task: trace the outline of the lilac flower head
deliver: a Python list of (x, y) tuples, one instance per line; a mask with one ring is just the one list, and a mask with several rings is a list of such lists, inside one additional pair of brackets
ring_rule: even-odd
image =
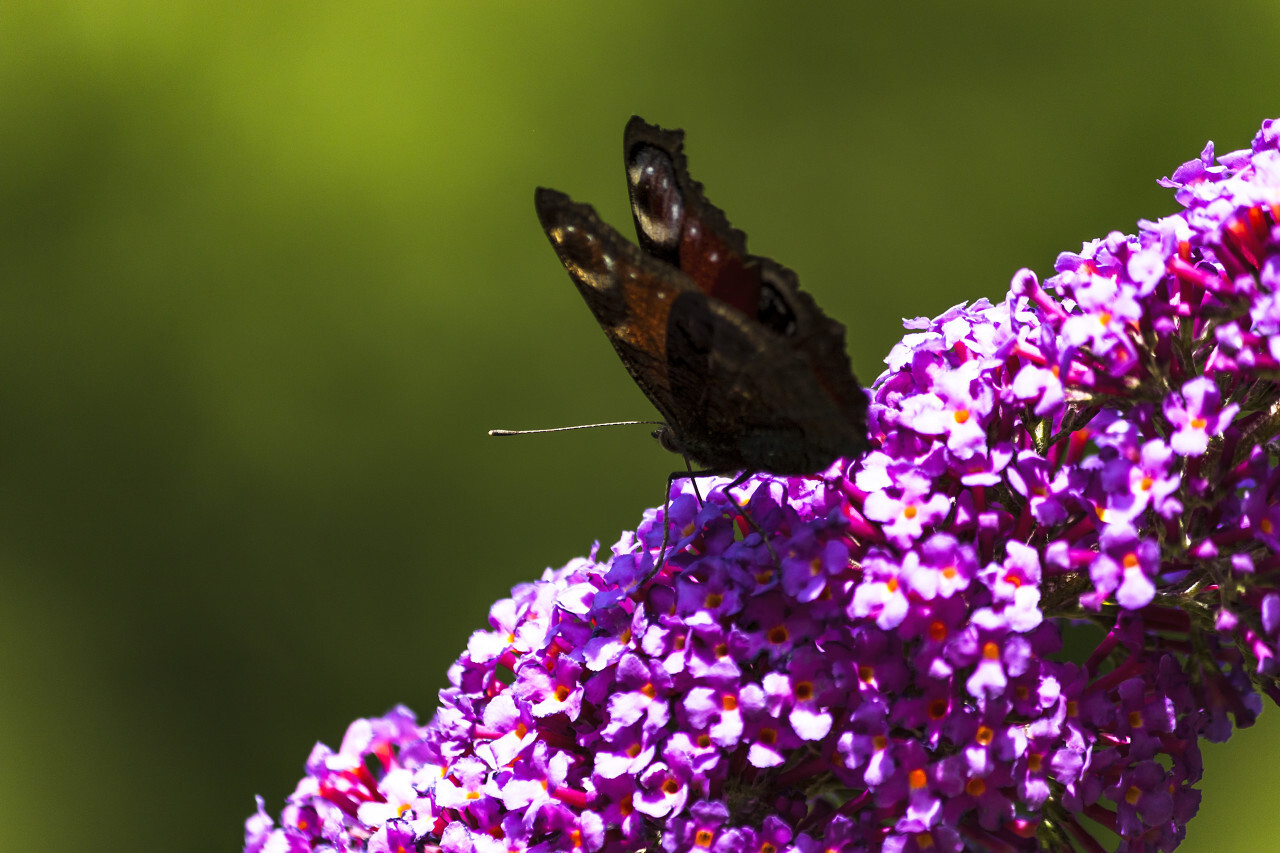
[[(262, 805), (246, 823), (246, 851), (448, 851), (452, 853), (683, 851), (814, 853), (831, 850), (1100, 849), (1091, 826), (1116, 832), (1127, 850), (1172, 850), (1198, 807), (1199, 738), (1221, 739), (1257, 718), (1262, 694), (1280, 695), (1280, 472), (1273, 442), (1280, 429), (1280, 124), (1268, 122), (1248, 150), (1215, 157), (1211, 144), (1166, 180), (1184, 211), (1060, 255), (1048, 280), (1020, 270), (1003, 302), (955, 306), (934, 320), (914, 319), (870, 392), (871, 453), (810, 477), (752, 476), (730, 490), (726, 481), (676, 484), (668, 511), (652, 510), (602, 558), (595, 552), (512, 591), (452, 667), (435, 716), (422, 726), (406, 708), (353, 724), (337, 752), (318, 744), (276, 824)], [(1083, 661), (1062, 660), (1063, 635), (1087, 623), (1103, 638)], [(665, 530), (671, 541), (664, 564), (651, 572)]]

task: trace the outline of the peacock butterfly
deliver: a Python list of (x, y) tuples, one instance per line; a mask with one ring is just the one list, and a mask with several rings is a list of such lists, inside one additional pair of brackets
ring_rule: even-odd
[(702, 186), (688, 175), (681, 130), (665, 130), (634, 116), (624, 131), (624, 160), (638, 247), (601, 220), (592, 207), (551, 189), (539, 188), (534, 197), (539, 219), (558, 256), (636, 383), (660, 412), (665, 423), (655, 434), (663, 446), (702, 466), (705, 474), (754, 473), (807, 476), (827, 468), (836, 458), (859, 456), (866, 448), (866, 395), (853, 375), (844, 344), (844, 327), (824, 314), (809, 295), (800, 290), (795, 273), (772, 260), (747, 253), (746, 239), (704, 195)]

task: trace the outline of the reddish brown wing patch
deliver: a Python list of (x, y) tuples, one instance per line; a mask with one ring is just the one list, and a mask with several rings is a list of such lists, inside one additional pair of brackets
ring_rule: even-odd
[(678, 295), (697, 286), (648, 256), (602, 221), (589, 205), (575, 203), (567, 196), (554, 190), (538, 189), (534, 202), (544, 229), (567, 271), (621, 358), (628, 372), (670, 422), (677, 414), (667, 371), (667, 335), (670, 313)]
[(758, 314), (761, 289), (760, 271), (749, 264), (745, 236), (731, 226), (723, 213), (706, 199), (700, 184), (689, 177), (683, 149), (683, 132), (664, 130), (633, 116), (624, 133), (624, 155), (632, 211), (640, 244), (647, 252), (684, 271), (706, 293), (755, 320)]

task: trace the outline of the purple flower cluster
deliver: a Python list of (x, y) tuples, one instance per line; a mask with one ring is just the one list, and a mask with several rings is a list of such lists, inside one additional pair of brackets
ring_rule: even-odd
[[(1198, 807), (1199, 739), (1222, 740), (1260, 713), (1262, 692), (1276, 700), (1280, 625), (1280, 385), (1280, 122), (1265, 122), (1251, 149), (1215, 158), (1211, 146), (1167, 180), (1184, 211), (1060, 256), (1050, 280), (1019, 271), (1004, 302), (959, 306), (932, 320), (914, 320), (872, 390), (872, 452), (810, 478), (755, 476), (729, 494), (721, 480), (699, 501), (688, 482), (677, 484), (666, 516), (654, 509), (601, 560), (595, 552), (512, 592), (452, 668), (435, 717), (422, 727), (405, 708), (353, 724), (337, 753), (318, 744), (277, 826), (261, 806), (247, 824), (246, 850), (495, 853), (518, 851), (882, 851), (1173, 850)], [(669, 559), (649, 581), (666, 522), (670, 527)], [(1077, 656), (1063, 653), (1064, 639), (1091, 647)]]

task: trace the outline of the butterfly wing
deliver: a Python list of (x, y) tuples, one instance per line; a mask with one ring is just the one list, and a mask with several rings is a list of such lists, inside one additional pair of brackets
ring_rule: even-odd
[(671, 388), (667, 360), (667, 331), (672, 307), (683, 293), (698, 293), (697, 285), (677, 270), (647, 255), (599, 219), (591, 205), (575, 203), (566, 194), (540, 187), (535, 194), (535, 205), (540, 222), (555, 251), (635, 382), (660, 412), (669, 426), (681, 422), (680, 413), (689, 403), (677, 399)]
[(708, 468), (723, 471), (746, 469), (808, 474), (827, 466), (835, 457), (860, 452), (866, 443), (856, 426), (848, 423), (813, 377), (808, 355), (732, 307), (706, 294), (690, 276), (635, 246), (602, 221), (589, 205), (575, 203), (562, 193), (540, 188), (534, 198), (540, 221), (560, 259), (634, 380), (663, 416), (678, 449)]
[(744, 317), (738, 310), (702, 293), (684, 293), (677, 300), (668, 315), (667, 362), (675, 399), (688, 407), (679, 411), (681, 418), (674, 426), (679, 447), (709, 468), (722, 471), (749, 470), (788, 475), (812, 474), (827, 467), (838, 457), (856, 456), (865, 450), (865, 396), (856, 386), (851, 405), (843, 405), (821, 382), (808, 349), (781, 338), (767, 328)]
[[(624, 131), (624, 162), (638, 242), (647, 253), (681, 269), (713, 302), (747, 318), (749, 330), (773, 332), (780, 340), (757, 335), (756, 346), (766, 352), (775, 368), (766, 371), (767, 385), (757, 390), (754, 421), (800, 423), (809, 448), (797, 448), (797, 459), (822, 457), (831, 449), (834, 455), (855, 455), (865, 450), (866, 395), (854, 376), (844, 347), (844, 327), (824, 314), (809, 295), (801, 291), (796, 273), (772, 260), (746, 252), (746, 235), (731, 225), (723, 211), (708, 200), (701, 184), (690, 176), (681, 131), (661, 129), (634, 115)], [(787, 409), (796, 404), (791, 392), (802, 393), (809, 405)], [(773, 427), (762, 423), (757, 431), (769, 432)], [(745, 450), (743, 455), (753, 459), (759, 456)], [(786, 357), (786, 349), (800, 359)]]

